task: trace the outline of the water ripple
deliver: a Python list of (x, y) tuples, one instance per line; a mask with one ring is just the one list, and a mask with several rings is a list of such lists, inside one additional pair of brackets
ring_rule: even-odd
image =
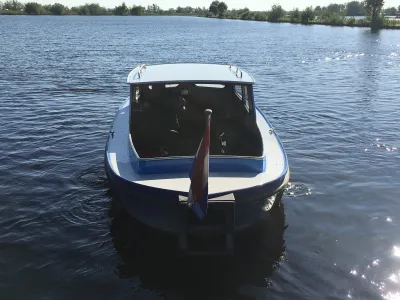
[(284, 194), (287, 196), (292, 197), (306, 196), (311, 195), (311, 189), (306, 186), (307, 185), (301, 184), (297, 184), (290, 182), (289, 182)]
[(104, 168), (103, 166), (93, 166), (86, 169), (83, 169), (78, 171), (73, 174), (71, 178), (73, 182), (77, 185), (83, 185), (83, 186), (95, 189), (100, 188), (105, 188), (108, 186), (107, 183), (107, 179), (105, 175)]
[[(69, 299), (86, 297), (102, 299), (120, 298), (223, 299), (271, 298), (276, 299), (395, 299), (399, 297), (400, 264), (398, 166), (400, 125), (399, 121), (400, 43), (398, 32), (389, 29), (374, 33), (364, 28), (346, 28), (198, 18), (170, 17), (0, 16), (0, 112), (0, 134), (2, 138), (0, 161), (0, 293), (4, 299)], [(249, 71), (256, 79), (254, 93), (256, 102), (274, 126), (288, 154), (291, 177), (284, 199), (285, 206), (260, 228), (261, 241), (249, 233), (239, 247), (241, 258), (225, 264), (221, 260), (177, 261), (169, 255), (167, 238), (149, 232), (116, 211), (117, 203), (109, 191), (103, 165), (104, 150), (107, 134), (115, 112), (129, 91), (126, 81), (127, 73), (137, 64), (168, 63), (172, 61), (187, 62), (234, 63)]]

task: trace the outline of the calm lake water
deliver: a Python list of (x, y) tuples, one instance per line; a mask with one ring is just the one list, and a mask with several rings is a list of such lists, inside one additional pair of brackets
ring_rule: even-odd
[[(0, 299), (363, 299), (400, 299), (400, 194), (399, 190), (400, 142), (400, 31), (383, 30), (374, 34), (364, 28), (341, 28), (180, 17), (54, 17), (0, 16)], [(139, 242), (152, 236), (119, 209), (109, 189), (103, 166), (103, 153), (109, 128), (116, 110), (128, 93), (126, 75), (136, 64), (187, 62), (234, 63), (248, 70), (256, 79), (256, 101), (274, 125), (287, 151), (291, 170), (291, 187), (283, 198), (283, 211), (271, 217), (262, 232), (266, 237), (256, 244), (250, 235), (241, 245), (238, 257), (233, 261), (206, 259), (199, 261), (170, 258), (167, 247), (148, 248)]]

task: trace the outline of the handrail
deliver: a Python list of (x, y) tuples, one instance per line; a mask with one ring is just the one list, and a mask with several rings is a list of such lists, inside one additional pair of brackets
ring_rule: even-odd
[(236, 75), (239, 79), (238, 73), (237, 75), (238, 71), (240, 71), (240, 78), (242, 78), (243, 74), (241, 69), (238, 68), (236, 74)]
[[(242, 71), (238, 66), (234, 65), (230, 64), (232, 65), (229, 65), (229, 68), (232, 72), (232, 67), (235, 67), (236, 69), (236, 70), (235, 74), (237, 78), (241, 78), (242, 78), (243, 74)], [(239, 77), (238, 73), (240, 70), (240, 77)]]
[(144, 64), (137, 66), (138, 70), (138, 74), (137, 72), (138, 76), (139, 80), (141, 78), (141, 74), (143, 69), (146, 69), (146, 65)]

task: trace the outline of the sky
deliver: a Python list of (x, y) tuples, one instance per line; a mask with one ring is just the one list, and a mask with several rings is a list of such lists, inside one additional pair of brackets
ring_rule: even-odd
[[(228, 9), (237, 8), (242, 8), (247, 7), (251, 10), (269, 10), (273, 4), (279, 4), (286, 10), (290, 10), (295, 7), (303, 9), (307, 6), (326, 6), (332, 3), (345, 4), (351, 0), (304, 0), (300, 1), (286, 0), (223, 0), (228, 5)], [(204, 6), (208, 8), (212, 0), (192, 0), (188, 3), (190, 1), (180, 0), (125, 0), (126, 6), (139, 5), (146, 6), (154, 3), (160, 6), (162, 9), (175, 8), (179, 6), (203, 7)], [(112, 8), (124, 1), (124, 0), (119, 1), (111, 0), (36, 0), (36, 2), (43, 4), (52, 4), (56, 2), (61, 3), (69, 7), (82, 5), (86, 3), (98, 3), (102, 6)], [(385, 0), (385, 4), (384, 7), (389, 7), (394, 6), (397, 8), (400, 4), (400, 0)]]

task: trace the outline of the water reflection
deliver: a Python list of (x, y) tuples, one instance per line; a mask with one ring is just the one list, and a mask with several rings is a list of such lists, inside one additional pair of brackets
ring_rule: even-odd
[(358, 91), (362, 96), (362, 105), (369, 105), (371, 101), (376, 100), (378, 94), (381, 77), (381, 69), (378, 65), (381, 63), (380, 59), (382, 54), (381, 52), (379, 39), (380, 31), (374, 32), (369, 30), (365, 30), (359, 37), (359, 47), (362, 49), (367, 49), (366, 56), (366, 63), (356, 65), (360, 68), (359, 71), (359, 75), (358, 86), (360, 87)]
[(393, 249), (393, 256), (396, 257), (400, 258), (400, 247), (396, 246), (394, 246)]
[(249, 299), (253, 297), (238, 294), (239, 287), (246, 286), (268, 287), (270, 283), (268, 279), (275, 269), (279, 268), (279, 264), (285, 253), (285, 242), (283, 236), (286, 229), (283, 203), (265, 222), (254, 230), (243, 233), (237, 236), (235, 246), (235, 256), (231, 258), (217, 257), (203, 257), (199, 258), (187, 257), (179, 257), (177, 250), (177, 240), (173, 237), (148, 228), (141, 224), (123, 210), (117, 198), (113, 197), (109, 214), (111, 221), (111, 233), (114, 247), (120, 259), (116, 268), (118, 275), (122, 278), (134, 278), (139, 279), (143, 288), (162, 291), (173, 294), (174, 298), (179, 295), (190, 299), (210, 297), (237, 299)]

